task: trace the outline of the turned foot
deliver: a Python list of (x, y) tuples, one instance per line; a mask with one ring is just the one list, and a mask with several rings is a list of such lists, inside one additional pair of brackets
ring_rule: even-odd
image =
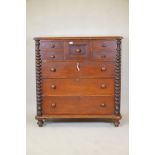
[(115, 120), (114, 123), (115, 127), (118, 127), (120, 123), (120, 121), (119, 120)]
[(39, 127), (42, 127), (44, 123), (44, 121), (42, 120), (38, 120), (38, 122), (37, 123)]

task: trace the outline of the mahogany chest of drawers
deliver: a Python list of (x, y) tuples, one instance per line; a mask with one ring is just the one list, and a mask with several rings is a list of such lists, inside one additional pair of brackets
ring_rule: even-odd
[(44, 121), (54, 118), (101, 118), (111, 120), (115, 126), (119, 126), (119, 120), (121, 119), (120, 108), (120, 98), (121, 76), (121, 41), (122, 37), (118, 36), (112, 36), (106, 37), (101, 37), (38, 37), (34, 38), (35, 42), (36, 60), (36, 80), (37, 108), (37, 112), (36, 119), (38, 120), (37, 124), (40, 126), (43, 126)]

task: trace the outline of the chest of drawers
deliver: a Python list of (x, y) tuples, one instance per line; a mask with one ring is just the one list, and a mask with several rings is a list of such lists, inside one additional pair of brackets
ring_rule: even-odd
[(121, 76), (121, 41), (122, 37), (118, 36), (114, 36), (106, 37), (101, 37), (38, 37), (34, 38), (35, 42), (36, 62), (36, 88), (37, 114), (35, 118), (38, 120), (38, 125), (42, 127), (45, 120), (56, 118), (101, 118), (111, 120), (115, 126), (119, 126), (119, 120), (121, 119), (120, 108), (120, 98)]

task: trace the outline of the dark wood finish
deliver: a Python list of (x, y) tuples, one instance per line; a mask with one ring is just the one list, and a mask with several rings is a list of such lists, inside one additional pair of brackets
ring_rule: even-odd
[(121, 41), (122, 37), (118, 36), (109, 36), (105, 37), (38, 37), (34, 38), (35, 42), (36, 60), (36, 82), (37, 104), (37, 114), (36, 118), (38, 121), (38, 126), (43, 126), (44, 121), (48, 119), (55, 118), (102, 118), (109, 119), (113, 121), (115, 126), (119, 126), (119, 120), (121, 119), (120, 108), (120, 99), (121, 77)]
[(67, 95), (73, 96), (78, 95), (113, 95), (114, 93), (114, 80), (112, 79), (75, 79), (43, 79), (42, 84), (43, 94), (44, 96)]
[[(87, 62), (89, 61), (84, 62), (86, 61), (66, 62), (57, 62), (47, 61), (47, 60), (42, 62), (42, 77), (45, 78), (92, 78), (109, 77), (114, 77), (114, 63), (112, 62), (95, 62), (95, 63), (91, 61)], [(79, 67), (79, 72), (77, 68), (77, 67)], [(54, 70), (56, 71), (51, 71)]]
[[(94, 115), (101, 114), (112, 115), (114, 110), (114, 96), (90, 96), (92, 97), (84, 96), (54, 96), (50, 97), (44, 97), (43, 100), (43, 114), (47, 115), (58, 114), (58, 115), (65, 114), (72, 114), (79, 115), (77, 114), (88, 115)], [(90, 108), (91, 107), (93, 108)]]
[(41, 53), (41, 56), (42, 60), (49, 60), (53, 61), (58, 60), (64, 60), (64, 51), (63, 50), (55, 51), (51, 51), (45, 50), (47, 51), (43, 51), (39, 52)]
[(91, 50), (90, 47), (90, 41), (86, 40), (69, 40), (65, 42), (65, 59), (70, 60), (76, 60), (81, 59), (79, 60), (84, 59), (89, 59), (91, 53), (90, 50)]
[(98, 50), (100, 51), (95, 50), (97, 51), (93, 50), (93, 54), (92, 59), (96, 60), (100, 60), (104, 62), (105, 61), (115, 61), (116, 56), (116, 52), (114, 51), (109, 51), (111, 52), (104, 50)]
[(82, 37), (81, 36), (77, 37), (35, 37), (34, 40), (64, 40), (62, 41), (67, 40), (72, 40), (77, 39), (75, 40), (79, 39), (77, 40), (84, 40), (82, 39), (87, 40), (101, 40), (99, 39), (104, 40), (102, 39), (106, 40), (110, 40), (123, 39), (123, 37), (121, 36), (100, 36), (88, 37), (90, 36), (86, 37)]
[(116, 40), (108, 40), (104, 39), (106, 40), (95, 40), (92, 42), (93, 46), (93, 51), (111, 51), (109, 52), (115, 51), (117, 47), (117, 43)]
[[(119, 38), (117, 41), (117, 50), (116, 54), (115, 67), (115, 114), (119, 116), (120, 114), (120, 103), (121, 87), (121, 41)], [(119, 125), (119, 122), (116, 121), (118, 125)]]
[[(36, 64), (36, 93), (37, 109), (37, 116), (41, 116), (42, 114), (42, 106), (41, 108), (42, 100), (42, 94), (41, 83), (42, 85), (41, 76), (41, 58), (39, 46), (40, 46), (40, 41), (38, 40), (36, 40), (35, 44), (35, 48)], [(42, 122), (37, 122), (40, 123)], [(39, 123), (38, 125), (40, 126)]]
[(58, 41), (54, 40), (41, 40), (40, 43), (40, 50), (56, 51), (62, 51), (60, 50), (64, 49), (64, 43), (65, 42), (61, 41), (56, 40)]
[(119, 120), (123, 117), (122, 116), (110, 115), (81, 115), (83, 114), (79, 115), (74, 115), (76, 114), (73, 115), (69, 114), (71, 115), (66, 114), (68, 115), (48, 115), (36, 116), (35, 118), (38, 120), (45, 120), (55, 118), (62, 118), (66, 119), (71, 118), (79, 118), (77, 119), (86, 118), (99, 118), (106, 119), (115, 120)]
[(39, 120), (39, 118), (37, 123), (39, 127), (42, 127), (44, 123), (44, 121), (43, 120)]

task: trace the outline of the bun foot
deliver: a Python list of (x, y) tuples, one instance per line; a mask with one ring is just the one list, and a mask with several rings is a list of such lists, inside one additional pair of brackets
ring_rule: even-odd
[(37, 123), (39, 127), (42, 127), (44, 123), (44, 121), (42, 120), (38, 120), (38, 122)]
[(118, 127), (120, 123), (120, 121), (119, 120), (115, 120), (114, 123), (115, 127)]

